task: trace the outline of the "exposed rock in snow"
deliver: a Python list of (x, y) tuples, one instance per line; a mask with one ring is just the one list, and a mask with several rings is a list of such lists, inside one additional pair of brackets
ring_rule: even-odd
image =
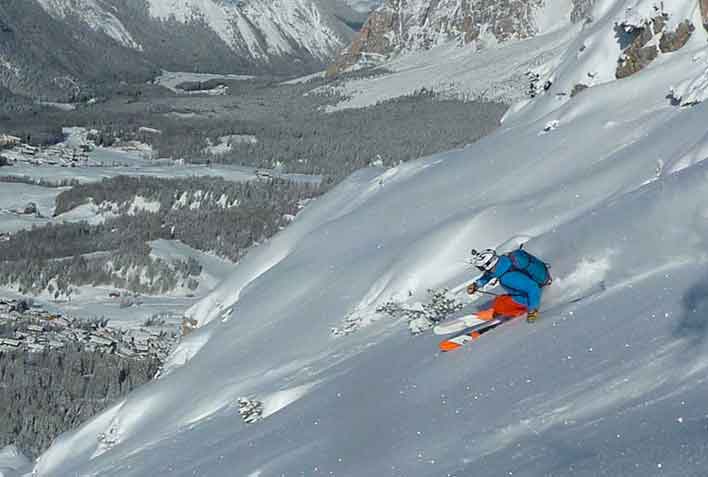
[(572, 0), (572, 10), (570, 16), (571, 22), (576, 23), (582, 21), (591, 20), (590, 16), (592, 8), (597, 0)]
[[(663, 29), (664, 23), (664, 17), (658, 16), (653, 19), (641, 24), (641, 26), (636, 26), (630, 23), (626, 23), (618, 26), (619, 30), (623, 30), (626, 35), (631, 35), (633, 38), (630, 44), (625, 49), (618, 62), (616, 74), (616, 78), (619, 79), (629, 76), (641, 70), (653, 61), (658, 55), (658, 49), (656, 44), (650, 44), (651, 40)], [(623, 33), (618, 30), (618, 35)]]
[(679, 50), (687, 43), (695, 28), (689, 20), (682, 21), (674, 31), (667, 30), (668, 13), (661, 12), (649, 20), (642, 20), (640, 24), (630, 23), (625, 23), (618, 25), (618, 36), (624, 34), (634, 37), (629, 46), (625, 49), (618, 62), (616, 74), (617, 79), (625, 78), (641, 70), (655, 60), (660, 53), (668, 53)]
[(262, 419), (263, 413), (263, 404), (261, 401), (254, 399), (242, 397), (238, 399), (239, 414), (247, 424), (252, 424)]
[(663, 34), (660, 40), (659, 47), (662, 53), (667, 53), (676, 51), (683, 47), (688, 41), (695, 28), (693, 24), (687, 20), (679, 24), (679, 25), (675, 31), (668, 31)]

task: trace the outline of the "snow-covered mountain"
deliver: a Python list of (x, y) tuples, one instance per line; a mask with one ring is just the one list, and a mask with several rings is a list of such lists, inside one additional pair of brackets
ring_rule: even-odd
[[(614, 75), (626, 46), (617, 26), (650, 24), (660, 6), (649, 0), (604, 0), (591, 10), (593, 21), (515, 43), (512, 52), (526, 44), (530, 53), (543, 49), (557, 52), (539, 66), (554, 79), (548, 91), (513, 105), (499, 131), (467, 147), (382, 170), (364, 169), (306, 208), (286, 230), (248, 255), (216, 291), (189, 311), (200, 327), (181, 342), (160, 378), (55, 443), (37, 462), (34, 475), (162, 476), (223, 475), (258, 477), (307, 475), (368, 476), (567, 476), (703, 476), (708, 465), (705, 443), (708, 354), (708, 204), (708, 46), (697, 0), (666, 1), (660, 13), (670, 32), (688, 19), (695, 28), (681, 49), (657, 53), (654, 60), (621, 81)], [(532, 326), (520, 321), (504, 325), (463, 350), (447, 354), (437, 353), (438, 336), (411, 336), (405, 323), (375, 311), (390, 300), (412, 308), (426, 300), (428, 288), (459, 289), (476, 275), (465, 262), (470, 248), (493, 246), (505, 251), (521, 243), (551, 263), (555, 281), (544, 294), (540, 320)], [(264, 420), (248, 425), (238, 416), (240, 396), (262, 400)], [(428, 64), (436, 71), (459, 58), (452, 53)], [(492, 50), (488, 61), (504, 62), (509, 49)], [(566, 93), (581, 80), (597, 79), (572, 96)], [(350, 334), (331, 333), (346, 326)]]
[(331, 72), (341, 71), (359, 62), (367, 63), (378, 62), (394, 53), (398, 54), (425, 49), (452, 41), (478, 49), (513, 40), (523, 39), (564, 27), (571, 22), (576, 23), (586, 19), (595, 0), (387, 0), (380, 7), (373, 11), (352, 43), (340, 53)]
[(147, 3), (150, 16), (165, 21), (172, 19), (182, 23), (188, 23), (201, 20), (218, 35), (221, 40), (236, 51), (246, 53), (254, 60), (267, 60), (271, 57), (296, 56), (299, 50), (304, 50), (313, 58), (322, 61), (328, 60), (351, 34), (344, 23), (332, 14), (337, 3), (318, 0), (279, 0), (259, 1), (255, 0), (233, 1), (198, 0), (149, 0)]
[[(337, 52), (350, 41), (354, 33), (354, 26), (363, 22), (363, 16), (340, 0), (87, 0), (29, 0), (0, 7), (4, 24), (0, 34), (8, 40), (0, 48), (0, 84), (20, 92), (31, 89), (37, 81), (29, 76), (43, 75), (47, 62), (53, 71), (45, 75), (50, 78), (59, 76), (79, 83), (83, 80), (96, 79), (93, 74), (82, 75), (83, 69), (74, 67), (75, 63), (51, 52), (56, 49), (72, 51), (86, 63), (98, 63), (107, 75), (128, 65), (134, 71), (142, 62), (158, 69), (237, 73), (265, 72), (286, 74), (312, 72), (333, 60)], [(33, 25), (46, 25), (38, 31), (26, 22), (33, 17)]]
[(128, 30), (109, 8), (96, 2), (96, 0), (38, 0), (41, 6), (52, 16), (61, 20), (74, 18), (85, 24), (93, 30), (101, 32), (112, 38), (119, 43), (129, 48), (140, 50), (142, 49), (141, 45), (134, 39)]
[[(144, 81), (160, 70), (155, 64), (151, 65), (141, 52), (124, 46), (109, 35), (95, 31), (68, 15), (66, 21), (54, 18), (35, 0), (18, 2), (0, 2), (0, 85), (13, 93), (46, 99), (55, 98), (67, 99), (76, 95), (83, 81), (106, 81), (116, 76), (128, 81)], [(115, 22), (115, 17), (109, 17), (106, 21), (106, 25), (116, 37), (125, 32), (125, 28)], [(98, 16), (94, 10), (87, 12), (87, 16)]]

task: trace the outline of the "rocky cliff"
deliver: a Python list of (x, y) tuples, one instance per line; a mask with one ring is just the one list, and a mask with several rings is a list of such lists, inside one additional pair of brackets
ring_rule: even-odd
[[(383, 5), (372, 13), (352, 43), (339, 54), (336, 62), (329, 69), (329, 74), (333, 75), (355, 64), (380, 60), (394, 53), (426, 49), (446, 41), (456, 41), (461, 45), (471, 44), (478, 49), (487, 45), (517, 39), (524, 39), (539, 33), (538, 17), (546, 6), (546, 0), (386, 0)], [(579, 22), (585, 19), (595, 0), (574, 0), (568, 3), (567, 21)]]

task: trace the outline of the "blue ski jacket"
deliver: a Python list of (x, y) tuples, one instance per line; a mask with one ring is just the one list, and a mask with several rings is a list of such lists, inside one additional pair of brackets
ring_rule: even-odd
[(512, 298), (516, 302), (525, 306), (530, 310), (536, 310), (540, 307), (541, 291), (540, 286), (531, 278), (523, 272), (514, 269), (510, 258), (506, 256), (500, 256), (498, 261), (494, 268), (490, 271), (486, 271), (475, 283), (479, 289), (492, 280), (496, 278), (502, 286)]

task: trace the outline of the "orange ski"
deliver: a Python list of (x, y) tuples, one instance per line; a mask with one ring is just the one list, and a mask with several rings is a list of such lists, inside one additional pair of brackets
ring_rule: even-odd
[(439, 349), (444, 352), (451, 351), (459, 348), (468, 343), (475, 341), (483, 334), (499, 326), (509, 319), (497, 318), (469, 328), (464, 332), (453, 337), (440, 342)]

